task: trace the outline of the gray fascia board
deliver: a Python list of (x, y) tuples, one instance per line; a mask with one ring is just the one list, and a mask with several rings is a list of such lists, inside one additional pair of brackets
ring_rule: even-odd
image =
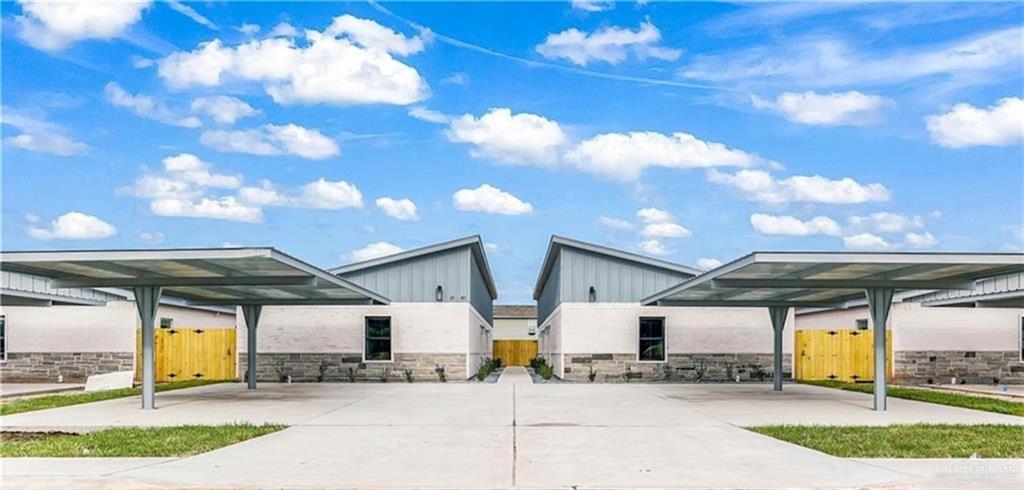
[(887, 280), (883, 279), (867, 280), (856, 279), (850, 280), (804, 279), (712, 279), (711, 284), (712, 289), (752, 289), (773, 288), (814, 289), (859, 289), (882, 288), (906, 290), (911, 289), (922, 289), (926, 288), (948, 290), (964, 290), (969, 291), (974, 289), (974, 281), (924, 280)]
[(28, 291), (17, 290), (5, 288), (0, 288), (0, 296), (7, 296), (21, 298), (40, 300), (46, 300), (85, 306), (102, 306), (106, 304), (106, 301), (100, 300), (96, 300), (51, 294)]
[(534, 288), (533, 299), (539, 299), (540, 292), (550, 273), (557, 247), (566, 246), (589, 252), (612, 257), (622, 260), (639, 263), (650, 266), (671, 271), (694, 276), (699, 276), (702, 272), (697, 269), (682, 265), (604, 246), (581, 241), (557, 235), (552, 235), (542, 267)]
[(921, 301), (921, 305), (931, 307), (953, 305), (963, 303), (968, 303), (972, 304), (977, 302), (992, 301), (996, 301), (1009, 299), (1024, 298), (1024, 291), (1009, 291), (1005, 292), (993, 293), (942, 299)]

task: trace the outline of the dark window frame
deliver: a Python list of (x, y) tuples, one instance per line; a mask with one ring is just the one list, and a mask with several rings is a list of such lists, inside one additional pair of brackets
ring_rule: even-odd
[(6, 315), (0, 315), (0, 361), (6, 361), (8, 352), (7, 345), (7, 330)]
[[(392, 317), (388, 316), (365, 316), (364, 323), (363, 362), (393, 362), (394, 355), (393, 346), (393, 336), (394, 330), (392, 322)], [(376, 358), (372, 358), (368, 357), (371, 341), (382, 341), (387, 340), (388, 350), (388, 359)], [(387, 320), (388, 334), (386, 337), (382, 336), (376, 336), (370, 337), (369, 332), (370, 322), (376, 320)]]
[[(645, 316), (639, 318), (637, 323), (638, 343), (637, 362), (652, 363), (663, 363), (667, 361), (667, 329), (665, 317)], [(660, 339), (661, 347), (661, 359), (647, 359), (643, 358), (644, 352), (643, 345), (645, 341), (655, 341)], [(645, 321), (652, 321), (652, 320), (661, 322), (661, 335), (654, 337), (644, 337), (642, 334), (642, 323)]]
[(870, 327), (869, 320), (865, 318), (859, 318), (855, 320), (855, 330), (868, 330)]

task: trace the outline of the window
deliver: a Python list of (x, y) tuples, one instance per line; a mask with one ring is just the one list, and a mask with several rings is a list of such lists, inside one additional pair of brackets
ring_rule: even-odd
[(366, 317), (365, 322), (365, 337), (364, 360), (369, 361), (390, 361), (392, 358), (391, 345), (391, 317)]
[(638, 361), (665, 361), (665, 339), (664, 318), (640, 318), (639, 325), (639, 350)]
[(0, 360), (6, 360), (6, 323), (4, 315), (0, 315)]
[(162, 317), (159, 324), (161, 329), (162, 328), (172, 328), (173, 326), (173, 318), (170, 318)]
[(856, 329), (859, 330), (867, 330), (868, 328), (868, 320), (866, 319), (857, 319), (856, 322)]

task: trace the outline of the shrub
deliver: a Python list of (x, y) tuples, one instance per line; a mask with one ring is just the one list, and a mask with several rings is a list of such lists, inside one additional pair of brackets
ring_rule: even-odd
[(403, 372), (405, 380), (409, 383), (413, 383), (413, 370), (408, 368), (403, 370)]
[(385, 383), (387, 383), (389, 379), (391, 371), (391, 368), (386, 366), (382, 370), (379, 374), (379, 378), (380, 382)]
[(592, 367), (589, 369), (588, 378), (589, 382), (593, 383), (595, 381), (597, 374)]
[(553, 375), (553, 368), (546, 363), (542, 363), (538, 371), (542, 378), (546, 380), (552, 379)]
[(443, 366), (437, 365), (436, 365), (434, 370), (437, 375), (440, 382), (447, 382), (447, 375)]

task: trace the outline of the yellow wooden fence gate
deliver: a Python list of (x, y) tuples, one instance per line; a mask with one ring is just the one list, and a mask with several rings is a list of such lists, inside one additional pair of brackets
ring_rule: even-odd
[(530, 360), (536, 357), (538, 353), (538, 342), (535, 340), (493, 340), (493, 346), (492, 357), (501, 360), (504, 366), (528, 366)]
[[(874, 381), (874, 365), (873, 332), (869, 330), (820, 330), (795, 330), (795, 345), (796, 360), (795, 369), (795, 378), (799, 380), (832, 380), (850, 382), (859, 382)], [(887, 333), (887, 370), (888, 380), (893, 378), (892, 332), (890, 329)]]
[[(168, 329), (158, 328), (155, 332), (155, 376), (157, 382), (164, 382), (191, 379), (236, 379), (236, 329)], [(136, 380), (141, 379), (141, 330), (137, 330)]]

